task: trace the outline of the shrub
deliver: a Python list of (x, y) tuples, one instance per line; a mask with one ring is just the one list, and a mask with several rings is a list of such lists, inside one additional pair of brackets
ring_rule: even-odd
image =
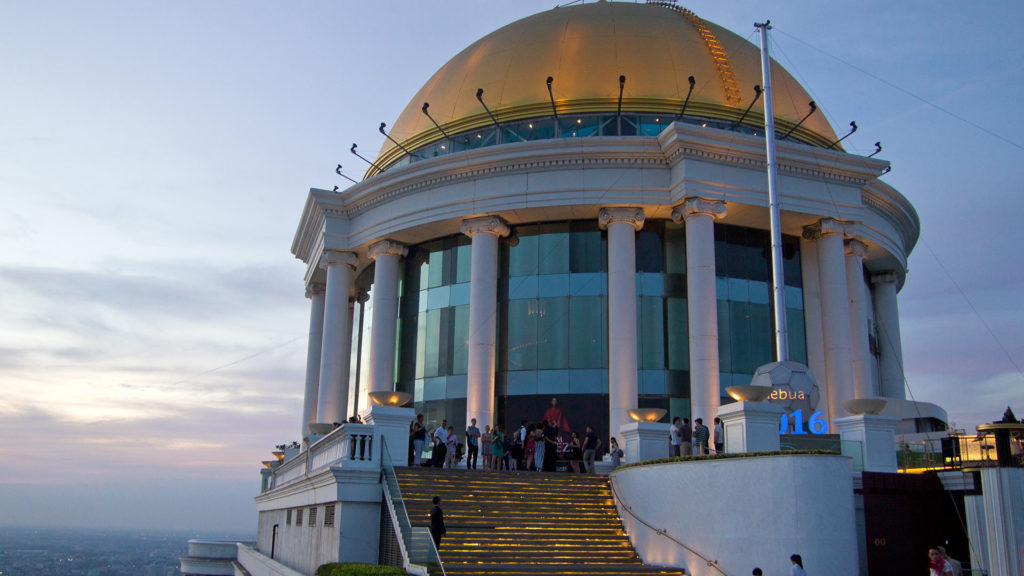
[(636, 462), (625, 464), (619, 467), (618, 470), (631, 467), (674, 462), (683, 462), (703, 460), (713, 460), (735, 458), (787, 455), (805, 455), (809, 454), (816, 455), (839, 455), (839, 452), (827, 450), (797, 450), (793, 451), (773, 451), (746, 453), (729, 453), (713, 454), (702, 456), (685, 456), (657, 459), (640, 462)]
[(407, 576), (407, 574), (402, 568), (391, 566), (384, 566), (361, 563), (331, 563), (322, 565), (316, 569), (316, 576)]

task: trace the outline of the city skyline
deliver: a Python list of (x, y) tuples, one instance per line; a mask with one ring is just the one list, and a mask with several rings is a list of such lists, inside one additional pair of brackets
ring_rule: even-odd
[[(276, 445), (298, 439), (309, 311), (302, 280), (305, 267), (288, 252), (308, 188), (346, 188), (334, 167), (357, 179), (367, 165), (347, 152), (353, 141), (371, 159), (383, 142), (378, 123), (390, 124), (431, 74), (464, 47), (502, 25), (556, 5), (540, 2), (491, 5), (458, 2), (434, 5), (401, 2), (282, 7), (268, 2), (145, 6), (113, 1), (85, 7), (65, 1), (0, 6), (0, 29), (16, 49), (0, 56), (13, 87), (2, 95), (0, 186), (7, 209), (0, 214), (0, 286), (4, 295), (0, 316), (0, 451), (13, 465), (0, 482), (4, 523), (22, 524), (254, 530), (259, 464)], [(1024, 75), (1015, 64), (1024, 53), (1013, 24), (1024, 8), (1008, 2), (967, 8), (947, 1), (928, 11), (870, 1), (851, 10), (801, 1), (769, 7), (747, 0), (724, 6), (695, 2), (683, 5), (755, 43), (753, 21), (773, 22), (773, 56), (802, 83), (841, 136), (852, 119), (860, 129), (843, 143), (850, 152), (867, 155), (879, 140), (894, 169), (883, 178), (915, 204), (923, 228), (899, 302), (909, 397), (942, 405), (957, 428), (998, 419), (1007, 405), (1023, 405), (1024, 309), (1018, 300), (1024, 280), (1012, 250), (1024, 237), (1020, 225), (1024, 120), (1014, 106)]]

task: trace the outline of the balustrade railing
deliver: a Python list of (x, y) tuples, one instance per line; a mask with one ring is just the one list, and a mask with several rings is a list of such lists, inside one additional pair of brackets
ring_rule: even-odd
[(281, 464), (274, 471), (268, 488), (276, 488), (307, 475), (332, 466), (337, 466), (372, 469), (380, 466), (380, 436), (373, 425), (345, 423), (313, 444), (306, 450)]

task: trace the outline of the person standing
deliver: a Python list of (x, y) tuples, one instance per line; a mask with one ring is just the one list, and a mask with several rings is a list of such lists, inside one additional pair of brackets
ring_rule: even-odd
[(496, 424), (492, 430), (491, 455), (491, 462), (494, 470), (500, 470), (504, 452), (504, 436), (501, 431), (499, 426)]
[(710, 433), (708, 428), (704, 426), (702, 418), (697, 418), (695, 421), (695, 425), (693, 437), (694, 441), (694, 454), (700, 456), (706, 455), (709, 453), (708, 444)]
[(690, 426), (690, 422), (688, 418), (684, 418), (680, 427), (681, 446), (680, 453), (681, 456), (690, 456), (693, 454), (692, 445), (692, 430)]
[(527, 432), (525, 446), (525, 457), (524, 470), (535, 471), (536, 469), (535, 462), (536, 440), (536, 435), (531, 425)]
[(471, 424), (467, 427), (466, 432), (467, 458), (467, 469), (476, 469), (477, 465), (479, 449), (479, 442), (481, 435), (479, 428), (476, 426), (477, 422), (477, 418), (471, 418)]
[(445, 444), (446, 448), (445, 464), (444, 468), (453, 469), (457, 463), (457, 447), (458, 449), (457, 437), (454, 430), (454, 427), (449, 426), (447, 430), (447, 436)]
[(439, 504), (441, 500), (437, 495), (432, 498), (433, 506), (430, 511), (430, 532), (436, 548), (439, 550), (442, 536), (446, 533), (443, 511)]
[(930, 571), (929, 576), (954, 576), (952, 565), (944, 558), (939, 546), (935, 546), (930, 548), (928, 552), (929, 558), (929, 567)]
[(411, 433), (413, 448), (413, 466), (419, 467), (421, 464), (421, 458), (426, 438), (426, 429), (423, 423), (424, 416), (421, 412), (412, 423)]
[(680, 417), (675, 417), (670, 428), (670, 444), (669, 457), (676, 457), (680, 456), (681, 444), (681, 435), (680, 431), (681, 421)]
[(583, 459), (585, 472), (592, 475), (595, 471), (594, 461), (595, 455), (599, 450), (601, 446), (601, 441), (593, 430), (591, 426), (587, 426), (583, 444)]
[(936, 547), (943, 559), (949, 563), (953, 571), (953, 576), (962, 576), (963, 572), (962, 563), (956, 560), (949, 556), (943, 546), (938, 546)]
[(434, 443), (432, 457), (432, 463), (434, 468), (442, 468), (445, 461), (446, 454), (447, 432), (447, 422), (445, 418), (432, 435)]
[(714, 417), (713, 442), (716, 453), (724, 453), (724, 432), (723, 425), (719, 417)]
[(543, 470), (547, 472), (552, 472), (556, 471), (556, 464), (558, 449), (558, 442), (559, 430), (554, 421), (549, 421), (543, 431), (544, 445)]
[(535, 443), (534, 462), (536, 471), (542, 471), (546, 450), (546, 445), (543, 433), (545, 426), (543, 423), (535, 429)]
[(802, 563), (802, 557), (798, 554), (794, 554), (790, 557), (792, 566), (791, 567), (791, 576), (807, 576)]
[(624, 452), (620, 449), (617, 441), (615, 437), (611, 437), (610, 442), (610, 453), (612, 465), (613, 468), (617, 468), (621, 464), (621, 459), (624, 455)]
[(484, 432), (480, 438), (480, 443), (482, 448), (483, 458), (483, 469), (487, 470), (491, 468), (491, 444), (493, 440), (493, 434), (490, 425), (485, 425)]

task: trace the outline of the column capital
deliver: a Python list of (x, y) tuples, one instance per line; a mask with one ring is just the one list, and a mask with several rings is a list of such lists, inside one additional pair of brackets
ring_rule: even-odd
[(316, 295), (321, 295), (325, 293), (325, 284), (317, 282), (310, 282), (306, 284), (305, 298), (311, 298)]
[(855, 224), (851, 221), (829, 218), (823, 218), (815, 223), (805, 227), (802, 234), (804, 239), (811, 240), (816, 240), (823, 236), (832, 235), (845, 235), (850, 228)]
[(855, 256), (862, 259), (867, 252), (868, 247), (865, 243), (855, 238), (852, 238), (845, 241), (845, 254)]
[(320, 267), (326, 269), (333, 265), (340, 264), (347, 266), (354, 270), (358, 261), (358, 257), (354, 252), (333, 250), (327, 249), (321, 254)]
[(683, 203), (674, 207), (671, 216), (674, 222), (682, 222), (687, 218), (694, 215), (708, 215), (715, 219), (719, 219), (724, 218), (727, 214), (727, 208), (725, 202), (720, 200), (711, 200), (692, 196), (684, 198)]
[(892, 284), (898, 286), (899, 280), (899, 275), (894, 271), (890, 270), (870, 275), (870, 280), (871, 284), (876, 285)]
[(494, 215), (487, 215), (489, 216), (476, 217), (463, 220), (461, 224), (461, 232), (470, 237), (477, 233), (489, 233), (501, 238), (509, 235), (511, 230), (505, 220), (498, 216)]
[(368, 252), (371, 259), (376, 260), (381, 256), (390, 255), (401, 257), (407, 256), (408, 248), (405, 244), (389, 239), (385, 239), (369, 245)]
[(634, 207), (613, 207), (609, 208), (601, 208), (599, 214), (599, 227), (606, 230), (611, 224), (618, 223), (627, 223), (633, 226), (635, 230), (639, 231), (642, 227), (645, 220), (645, 215), (642, 208)]

